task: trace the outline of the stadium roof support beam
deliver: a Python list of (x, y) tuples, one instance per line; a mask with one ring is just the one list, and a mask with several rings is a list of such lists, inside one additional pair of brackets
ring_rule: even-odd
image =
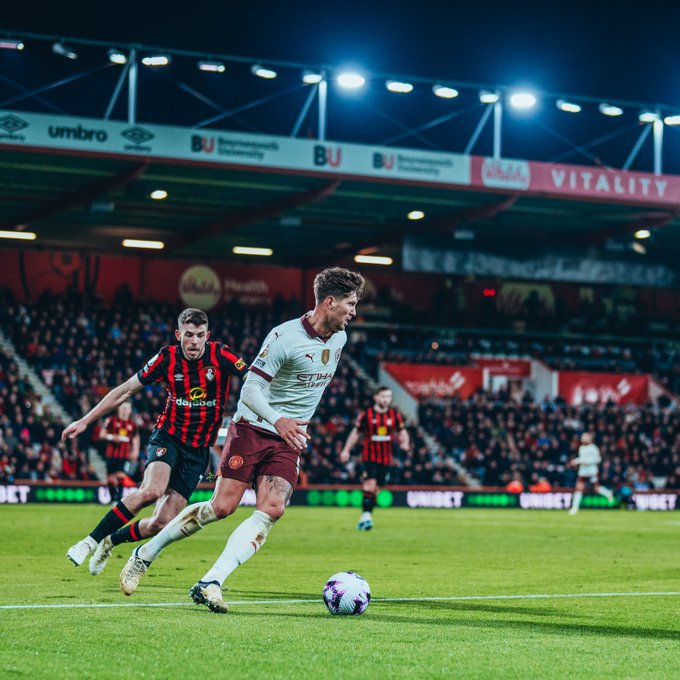
[(85, 204), (106, 192), (121, 188), (140, 177), (150, 164), (146, 161), (134, 165), (119, 172), (114, 175), (97, 180), (76, 190), (63, 193), (54, 200), (45, 203), (15, 219), (9, 220), (0, 226), (1, 230), (22, 230), (27, 226), (46, 219), (71, 208)]
[(228, 215), (189, 235), (184, 235), (173, 240), (167, 246), (166, 251), (175, 251), (183, 246), (193, 244), (203, 240), (215, 237), (256, 222), (276, 217), (286, 212), (303, 206), (322, 201), (334, 194), (342, 183), (342, 180), (334, 180), (319, 187), (301, 193), (297, 193), (261, 206), (244, 210), (235, 214)]

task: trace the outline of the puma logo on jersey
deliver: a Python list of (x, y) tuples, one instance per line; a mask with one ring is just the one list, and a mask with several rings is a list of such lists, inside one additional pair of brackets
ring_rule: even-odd
[(310, 361), (314, 362), (314, 354), (312, 353), (309, 353), (305, 354), (305, 357), (310, 359)]

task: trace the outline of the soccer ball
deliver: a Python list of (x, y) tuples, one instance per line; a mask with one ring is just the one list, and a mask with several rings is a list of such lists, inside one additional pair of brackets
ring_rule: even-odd
[(352, 571), (335, 573), (326, 583), (323, 593), (323, 600), (330, 613), (334, 615), (359, 615), (365, 612), (369, 604), (371, 596), (370, 587), (363, 577)]

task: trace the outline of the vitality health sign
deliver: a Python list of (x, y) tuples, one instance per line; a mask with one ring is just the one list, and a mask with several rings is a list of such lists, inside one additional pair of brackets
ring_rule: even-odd
[(129, 124), (115, 121), (9, 111), (0, 111), (0, 145), (56, 149), (71, 152), (141, 156), (210, 163), (231, 166), (246, 166), (303, 172), (415, 181), (425, 183), (467, 186), (470, 182), (470, 157), (465, 155), (366, 145), (319, 142), (312, 140), (204, 129), (195, 129), (161, 125)]

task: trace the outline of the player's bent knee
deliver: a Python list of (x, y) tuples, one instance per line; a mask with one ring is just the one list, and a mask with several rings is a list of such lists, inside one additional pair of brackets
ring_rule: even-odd
[(217, 519), (223, 519), (234, 513), (237, 508), (239, 504), (230, 500), (226, 501), (215, 499), (210, 501), (215, 515)]
[(281, 503), (282, 504), (266, 504), (262, 506), (257, 506), (257, 510), (265, 513), (271, 517), (274, 522), (279, 519), (285, 514), (285, 504)]

